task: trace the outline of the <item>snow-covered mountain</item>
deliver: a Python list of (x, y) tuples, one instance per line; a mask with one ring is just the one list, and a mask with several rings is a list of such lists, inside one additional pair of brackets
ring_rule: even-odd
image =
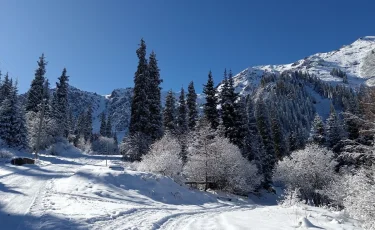
[[(343, 79), (329, 74), (334, 67), (343, 71), (347, 74), (350, 87), (355, 87), (363, 83), (371, 86), (375, 85), (375, 36), (368, 36), (359, 39), (350, 45), (346, 45), (337, 50), (325, 53), (318, 53), (289, 64), (281, 65), (267, 65), (250, 67), (246, 69), (234, 76), (236, 90), (242, 94), (246, 94), (254, 91), (258, 86), (262, 77), (265, 72), (274, 73), (281, 73), (285, 71), (305, 71), (314, 74), (324, 81), (334, 84), (341, 84)], [(120, 139), (126, 133), (130, 120), (130, 113), (132, 88), (114, 89), (110, 95), (99, 95), (95, 93), (83, 91), (71, 86), (69, 99), (71, 107), (76, 114), (87, 108), (88, 104), (92, 104), (94, 109), (94, 132), (98, 132), (100, 125), (100, 115), (103, 111), (111, 116), (114, 129), (118, 134)], [(198, 98), (198, 104), (203, 103), (204, 99), (201, 94)], [(167, 92), (163, 90), (162, 95), (162, 101), (164, 103)], [(178, 92), (175, 96), (178, 97)]]
[(345, 45), (336, 50), (324, 53), (318, 53), (304, 58), (293, 63), (281, 65), (266, 65), (250, 67), (246, 69), (234, 76), (236, 88), (238, 92), (246, 94), (247, 92), (251, 91), (259, 85), (261, 77), (265, 72), (274, 73), (281, 73), (285, 71), (301, 71), (316, 75), (318, 77), (322, 80), (335, 84), (342, 83), (342, 78), (336, 77), (330, 74), (333, 68), (339, 69), (347, 74), (349, 83), (350, 86), (354, 87), (364, 83), (370, 86), (375, 86), (375, 36), (367, 36), (359, 39), (349, 45)]

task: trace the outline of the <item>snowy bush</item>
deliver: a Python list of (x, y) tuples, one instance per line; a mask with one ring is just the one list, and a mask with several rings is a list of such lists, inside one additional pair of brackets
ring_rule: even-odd
[(284, 207), (290, 207), (295, 206), (301, 204), (301, 194), (299, 189), (297, 188), (293, 189), (287, 188), (282, 196), (282, 198), (278, 204)]
[(117, 154), (118, 152), (118, 147), (113, 138), (103, 137), (104, 136), (99, 136), (97, 139), (92, 142), (92, 150), (95, 154), (106, 155), (110, 155)]
[(353, 176), (345, 176), (345, 183), (341, 188), (342, 192), (347, 196), (343, 199), (343, 203), (347, 212), (353, 217), (364, 221), (364, 228), (374, 230), (375, 228), (375, 167), (373, 166), (372, 170), (360, 170)]
[(75, 142), (76, 147), (80, 149), (82, 151), (86, 153), (92, 153), (92, 146), (90, 141), (85, 141), (84, 137), (83, 136), (79, 138), (78, 139), (76, 143)]
[(305, 202), (312, 200), (316, 206), (323, 203), (323, 198), (320, 191), (327, 186), (338, 177), (334, 174), (334, 167), (337, 163), (333, 160), (334, 154), (330, 151), (315, 145), (308, 145), (305, 149), (296, 151), (291, 154), (290, 158), (286, 158), (282, 161), (280, 161), (275, 171), (273, 180), (277, 183), (281, 183), (291, 190), (300, 188), (301, 195)]
[(204, 138), (189, 147), (188, 152), (189, 152), (188, 161), (184, 169), (184, 171), (190, 181), (197, 181), (214, 182), (221, 189), (231, 192), (245, 194), (255, 189), (255, 187), (259, 185), (261, 180), (259, 175), (257, 173), (257, 167), (253, 164), (247, 161), (242, 155), (238, 147), (230, 143), (228, 139), (221, 137), (216, 137), (212, 138), (208, 137), (202, 137)]
[(182, 161), (179, 156), (181, 149), (181, 147), (177, 140), (178, 139), (173, 138), (170, 134), (165, 134), (163, 138), (157, 141), (153, 144), (151, 146), (150, 152), (142, 157), (142, 161), (139, 164), (138, 168), (142, 171), (147, 171), (161, 174), (176, 179), (178, 179), (181, 173), (182, 169)]
[(3, 162), (3, 160), (11, 159), (13, 156), (13, 154), (9, 151), (4, 149), (0, 149), (0, 158)]

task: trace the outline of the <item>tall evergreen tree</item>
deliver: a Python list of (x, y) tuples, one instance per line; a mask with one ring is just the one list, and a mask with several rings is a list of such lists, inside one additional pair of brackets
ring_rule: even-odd
[(247, 106), (246, 99), (244, 98), (240, 98), (240, 99), (235, 105), (235, 121), (234, 126), (235, 124), (236, 131), (233, 136), (233, 141), (232, 143), (238, 146), (244, 154), (245, 142), (245, 138), (247, 134), (248, 136), (248, 121)]
[(187, 108), (185, 98), (185, 92), (183, 88), (181, 88), (181, 91), (179, 99), (179, 104), (177, 112), (177, 122), (178, 132), (181, 134), (185, 134), (188, 130), (187, 112)]
[(75, 120), (72, 109), (70, 108), (69, 107), (68, 118), (69, 134), (69, 135), (73, 135), (75, 130)]
[(217, 109), (218, 101), (216, 94), (216, 90), (214, 86), (214, 83), (211, 70), (210, 72), (209, 70), (207, 85), (204, 85), (203, 93), (205, 94), (206, 102), (204, 105), (204, 114), (207, 120), (210, 124), (212, 129), (216, 129), (218, 127), (219, 123), (219, 114)]
[(276, 163), (276, 158), (273, 140), (271, 138), (272, 136), (270, 122), (267, 108), (263, 100), (264, 99), (259, 98), (256, 104), (256, 115), (257, 125), (260, 135), (261, 135), (264, 148), (264, 154), (260, 157), (261, 161), (260, 163), (264, 177), (264, 184), (267, 188), (272, 180), (273, 170)]
[(326, 141), (325, 138), (325, 130), (323, 121), (319, 115), (317, 114), (316, 114), (313, 121), (311, 131), (311, 138), (313, 142), (320, 145), (324, 145)]
[(328, 147), (332, 148), (333, 147), (341, 140), (342, 132), (339, 119), (336, 112), (334, 107), (332, 103), (331, 105), (330, 114), (326, 122), (326, 139)]
[(190, 130), (194, 130), (194, 127), (195, 129), (198, 118), (197, 103), (197, 94), (196, 94), (193, 81), (189, 83), (187, 97), (187, 102), (186, 102), (188, 110), (188, 126)]
[(0, 104), (7, 98), (10, 96), (12, 89), (12, 82), (10, 78), (9, 77), (8, 72), (7, 74), (6, 72), (5, 77), (3, 82), (1, 82), (0, 89)]
[(92, 140), (92, 136), (93, 126), (92, 128), (93, 122), (93, 115), (92, 117), (93, 109), (91, 103), (88, 107), (84, 116), (84, 122), (83, 135), (86, 142)]
[(150, 130), (147, 130), (149, 122), (150, 113), (149, 109), (149, 105), (147, 96), (148, 92), (148, 66), (146, 56), (146, 46), (145, 42), (142, 38), (140, 45), (136, 52), (139, 59), (137, 70), (134, 77), (134, 87), (131, 108), (131, 115), (129, 127), (129, 134), (134, 135), (139, 132), (146, 134)]
[(108, 116), (106, 124), (106, 137), (107, 137), (111, 138), (112, 136), (112, 123), (110, 114), (108, 114)]
[(11, 86), (9, 94), (2, 103), (0, 107), (0, 138), (10, 147), (20, 147), (24, 148), (27, 147), (27, 139), (26, 137), (27, 133), (24, 116), (19, 104), (18, 100), (17, 91), (17, 85)]
[(278, 112), (274, 111), (270, 114), (272, 114), (271, 119), (271, 127), (273, 140), (274, 146), (275, 154), (278, 159), (282, 159), (286, 154), (287, 150), (285, 143), (284, 135), (281, 127), (279, 119), (277, 117), (277, 113)]
[(35, 72), (35, 77), (32, 81), (30, 91), (29, 89), (27, 98), (26, 107), (26, 111), (31, 111), (38, 112), (42, 103), (42, 101), (44, 98), (44, 88), (45, 78), (44, 76), (46, 72), (46, 67), (47, 63), (45, 60), (44, 54), (42, 54), (42, 55), (39, 59), (38, 63), (38, 67), (36, 71)]
[(69, 109), (68, 100), (68, 84), (69, 78), (70, 77), (66, 75), (67, 72), (65, 67), (62, 72), (62, 75), (58, 78), (59, 82), (57, 83), (56, 84), (56, 91), (54, 95), (54, 99), (53, 100), (54, 102), (52, 106), (53, 111), (53, 115), (56, 121), (59, 126), (58, 128), (63, 136), (67, 137), (69, 133), (69, 127), (67, 126), (68, 120), (68, 107)]
[(107, 133), (106, 132), (107, 130), (105, 129), (107, 129), (106, 116), (104, 112), (101, 115), (101, 121), (100, 130), (99, 132), (101, 136), (106, 136)]
[(161, 89), (160, 85), (162, 82), (160, 75), (160, 71), (157, 63), (156, 54), (152, 51), (149, 58), (148, 69), (149, 78), (148, 82), (149, 84), (147, 98), (148, 96), (149, 110), (149, 133), (153, 141), (159, 139), (163, 136), (163, 119), (162, 115), (161, 96)]
[(172, 90), (169, 90), (166, 99), (165, 106), (163, 114), (164, 126), (165, 130), (167, 130), (173, 133), (175, 132), (176, 128), (176, 113), (175, 102), (175, 98), (173, 94)]

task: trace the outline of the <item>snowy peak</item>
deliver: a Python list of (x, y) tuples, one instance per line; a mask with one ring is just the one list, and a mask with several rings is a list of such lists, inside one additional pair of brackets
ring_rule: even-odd
[(249, 91), (258, 86), (262, 75), (266, 72), (275, 73), (281, 73), (285, 71), (305, 71), (318, 77), (322, 80), (335, 84), (339, 84), (342, 82), (342, 78), (330, 75), (333, 68), (339, 69), (347, 74), (349, 85), (354, 87), (364, 83), (370, 86), (375, 86), (375, 36), (367, 36), (359, 39), (349, 45), (345, 45), (336, 50), (324, 53), (318, 53), (304, 58), (293, 63), (281, 65), (266, 65), (250, 67), (241, 72), (234, 77), (237, 90), (242, 93)]

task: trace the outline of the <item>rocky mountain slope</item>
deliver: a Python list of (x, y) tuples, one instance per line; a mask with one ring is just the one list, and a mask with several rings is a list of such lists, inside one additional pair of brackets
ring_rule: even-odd
[[(348, 78), (348, 86), (355, 87), (363, 83), (371, 86), (375, 85), (375, 36), (368, 36), (359, 39), (350, 45), (342, 46), (340, 49), (325, 53), (318, 53), (304, 58), (293, 63), (282, 65), (268, 65), (249, 67), (238, 74), (234, 76), (236, 90), (242, 94), (247, 94), (254, 91), (258, 86), (262, 77), (265, 72), (275, 73), (277, 74), (286, 71), (303, 71), (318, 76), (319, 78), (332, 84), (342, 84), (342, 78), (330, 75), (330, 73), (333, 68), (339, 69), (347, 74)], [(110, 115), (112, 119), (115, 130), (121, 139), (126, 132), (130, 119), (130, 111), (132, 88), (120, 89), (116, 89), (109, 95), (99, 95), (95, 93), (83, 91), (71, 86), (69, 101), (76, 115), (90, 104), (92, 104), (94, 109), (94, 132), (98, 132), (100, 125), (100, 114), (103, 112)], [(201, 104), (205, 100), (200, 96), (198, 103)], [(167, 92), (162, 92), (163, 103)], [(178, 92), (175, 96), (178, 97)]]
[(293, 63), (281, 65), (266, 65), (250, 67), (237, 74), (234, 78), (237, 91), (245, 94), (257, 87), (263, 74), (266, 72), (275, 73), (281, 73), (285, 71), (301, 71), (316, 75), (322, 80), (334, 84), (338, 84), (342, 82), (342, 78), (330, 75), (333, 68), (339, 69), (347, 74), (350, 87), (355, 87), (363, 83), (370, 86), (375, 85), (375, 36), (367, 36), (358, 39), (353, 43), (349, 45), (345, 45), (336, 50), (324, 53), (318, 53), (304, 58)]

